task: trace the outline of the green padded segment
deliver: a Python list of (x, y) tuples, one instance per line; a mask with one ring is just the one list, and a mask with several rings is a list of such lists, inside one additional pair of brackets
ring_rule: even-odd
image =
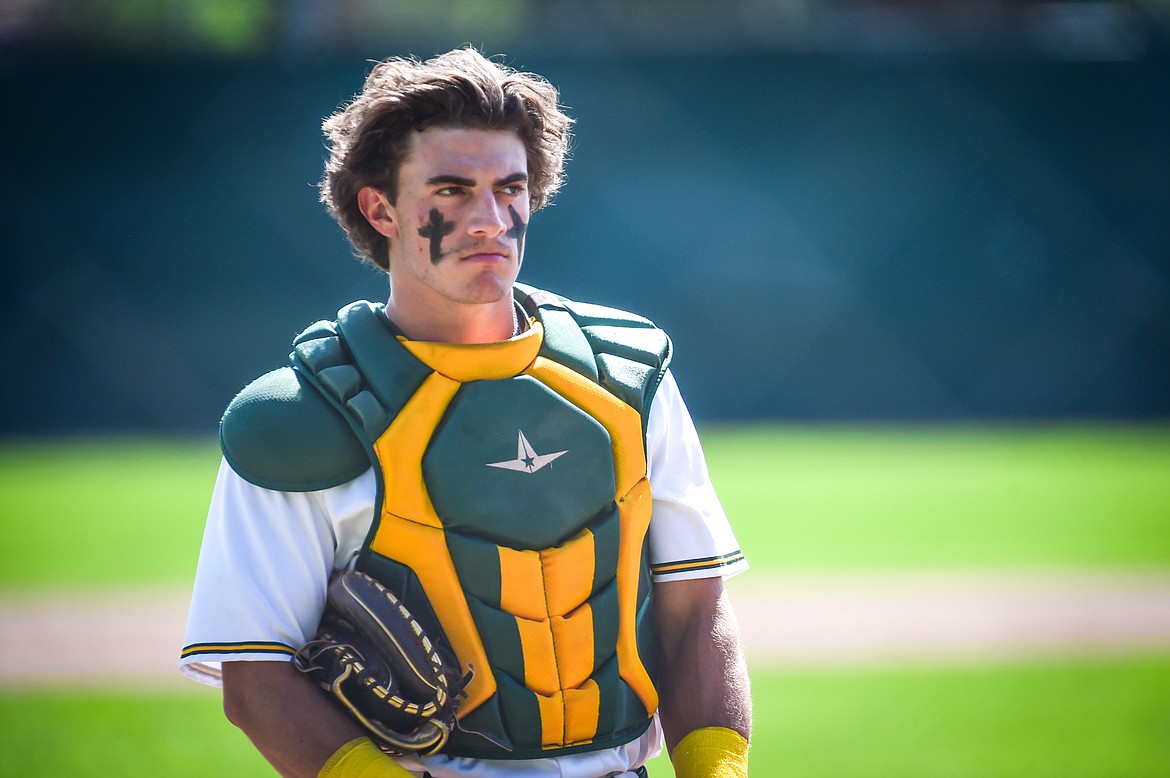
[(460, 719), (460, 726), (451, 733), (445, 752), (452, 755), (467, 756), (479, 758), (515, 758), (512, 751), (493, 745), (483, 736), (476, 734), (482, 732), (497, 740), (501, 740), (506, 748), (512, 745), (502, 734), (505, 730), (499, 695), (494, 695), (473, 711)]
[(570, 368), (594, 382), (599, 380), (591, 348), (574, 317), (564, 309), (564, 299), (550, 293), (520, 284), (515, 284), (515, 295), (518, 302), (532, 315), (536, 316), (544, 328), (544, 337), (539, 354)]
[(596, 359), (599, 370), (601, 385), (628, 405), (642, 413), (644, 407), (646, 388), (655, 384), (657, 369), (623, 357), (606, 354), (598, 354)]
[[(599, 693), (598, 731), (603, 732), (622, 725), (624, 716), (628, 714), (629, 704), (623, 699), (634, 694), (625, 681), (620, 678), (617, 657), (610, 656), (593, 674), (593, 678), (597, 684)], [(645, 719), (644, 709), (638, 723)]]
[(604, 387), (641, 413), (643, 430), (645, 431), (653, 398), (671, 361), (673, 345), (664, 331), (656, 329), (615, 327), (606, 325), (590, 325), (583, 330), (592, 348), (596, 349), (601, 382)]
[(539, 354), (572, 369), (576, 372), (595, 382), (599, 379), (591, 348), (580, 328), (570, 314), (562, 309), (541, 308), (539, 316), (544, 329), (544, 337)]
[(294, 346), (299, 345), (306, 341), (337, 335), (336, 323), (328, 320), (321, 320), (309, 326), (296, 337), (293, 342)]
[[(575, 302), (547, 292), (518, 284), (516, 288), (517, 299), (527, 310), (540, 318), (547, 331), (541, 354), (567, 365), (581, 374), (600, 383), (628, 404), (643, 413), (643, 429), (646, 422), (646, 413), (672, 357), (672, 347), (668, 336), (645, 317), (605, 306)], [(619, 358), (648, 367), (642, 370), (632, 364), (623, 364)]]
[[(496, 680), (504, 721), (513, 735), (513, 740), (520, 743), (540, 743), (542, 735), (540, 721), (539, 704), (535, 694), (524, 687), (522, 682), (518, 680), (523, 675), (512, 677), (506, 673), (496, 672)], [(529, 758), (540, 754), (537, 748), (516, 754), (511, 758)]]
[(308, 368), (310, 372), (315, 373), (325, 369), (350, 363), (349, 357), (336, 334), (324, 336), (310, 339), (298, 339), (291, 355), (295, 361)]
[(628, 327), (655, 327), (649, 319), (633, 313), (596, 304), (573, 301), (565, 301), (565, 308), (571, 312), (582, 326), (609, 324)]
[(317, 379), (336, 397), (344, 401), (349, 400), (360, 391), (362, 384), (361, 375), (353, 365), (344, 364), (325, 368), (316, 373)]
[(355, 427), (370, 442), (376, 440), (389, 424), (392, 417), (365, 385), (362, 375), (354, 365), (349, 362), (350, 356), (337, 336), (327, 336), (298, 344), (290, 356), (298, 367), (317, 382), (317, 388), (344, 407)]
[(516, 618), (469, 595), (467, 601), (472, 618), (488, 655), (492, 660), (494, 674), (498, 677), (502, 673), (510, 674), (517, 678), (525, 678), (522, 646)]
[(594, 676), (600, 690), (598, 731), (615, 730), (615, 734), (604, 742), (608, 745), (616, 745), (627, 742), (641, 735), (647, 727), (650, 721), (641, 700), (620, 676), (617, 659), (614, 657), (603, 665)]
[[(589, 529), (593, 535), (595, 558), (595, 573), (592, 592), (596, 593), (615, 579), (619, 552), (621, 523), (619, 511), (616, 504), (612, 503), (610, 507), (601, 519), (590, 525)], [(608, 575), (598, 575), (603, 571), (608, 571)]]
[[(596, 355), (602, 385), (643, 414), (643, 431), (648, 419), (648, 409), (672, 358), (672, 345), (666, 333), (658, 328), (649, 320), (631, 313), (595, 305), (572, 302), (565, 306), (576, 318), (591, 349)], [(637, 364), (645, 366), (650, 370), (638, 369)], [(631, 364), (621, 362), (627, 359)]]
[(357, 420), (366, 439), (372, 443), (377, 440), (388, 427), (391, 421), (391, 417), (383, 405), (369, 389), (363, 389), (344, 402), (347, 411)]
[(366, 386), (392, 419), (433, 371), (409, 353), (398, 341), (388, 318), (382, 312), (382, 307), (365, 301), (359, 301), (340, 310), (338, 314), (338, 326), (353, 362), (359, 367), (365, 378)]
[(561, 296), (517, 281), (513, 286), (514, 299), (527, 311), (529, 315), (539, 316), (539, 308), (545, 307), (561, 309), (567, 301)]
[(358, 557), (355, 567), (358, 571), (366, 573), (375, 578), (401, 597), (405, 597), (408, 589), (419, 586), (417, 578), (409, 567), (367, 549), (365, 553)]
[(391, 591), (396, 593), (410, 612), (431, 635), (443, 635), (440, 623), (418, 578), (409, 567), (367, 549), (367, 553), (360, 555), (355, 568), (370, 575), (382, 583)]
[(235, 472), (251, 483), (266, 489), (300, 492), (329, 488), (352, 480), (369, 468), (370, 460), (365, 449), (354, 437), (348, 423), (325, 399), (291, 368), (285, 367), (268, 373), (249, 384), (229, 405), (221, 421), (220, 438), (224, 456)]
[(668, 338), (662, 330), (651, 328), (618, 327), (605, 325), (587, 325), (582, 330), (594, 352), (611, 354), (657, 367), (663, 360), (668, 350)]
[(596, 673), (599, 667), (615, 655), (618, 635), (618, 619), (615, 614), (620, 611), (616, 578), (589, 599), (593, 615), (594, 643), (594, 660), (593, 673)]
[(464, 592), (481, 600), (491, 607), (499, 609), (502, 589), (499, 548), (495, 544), (479, 538), (448, 532), (446, 535), (447, 545)]
[[(475, 534), (499, 544), (519, 549), (544, 549), (558, 546), (578, 532), (584, 523), (611, 505), (615, 489), (611, 438), (600, 423), (538, 381), (525, 375), (508, 380), (468, 382), (458, 391), (436, 429), (423, 460), (423, 476), (434, 507), (448, 532)], [(532, 470), (503, 467), (507, 463), (530, 463)], [(525, 444), (533, 449), (535, 458), (521, 452)], [(539, 457), (558, 455), (555, 459), (540, 464)]]

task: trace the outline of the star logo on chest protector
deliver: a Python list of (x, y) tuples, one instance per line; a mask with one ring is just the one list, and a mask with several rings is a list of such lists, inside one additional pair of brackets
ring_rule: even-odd
[(528, 473), (534, 473), (569, 451), (565, 450), (547, 454), (537, 454), (521, 430), (518, 434), (517, 457), (513, 460), (491, 463), (487, 463), (487, 467), (492, 467)]

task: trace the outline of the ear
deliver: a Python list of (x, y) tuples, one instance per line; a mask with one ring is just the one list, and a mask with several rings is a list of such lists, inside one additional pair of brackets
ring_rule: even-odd
[(398, 225), (396, 213), (384, 194), (372, 187), (364, 187), (358, 192), (357, 199), (360, 211), (374, 229), (386, 238), (396, 237), (398, 230)]

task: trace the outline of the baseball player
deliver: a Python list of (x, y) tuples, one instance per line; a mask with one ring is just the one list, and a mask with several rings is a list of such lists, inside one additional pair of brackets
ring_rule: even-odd
[[(425, 60), (390, 59), (375, 66), (355, 99), (323, 122), (331, 151), (321, 188), (323, 201), (362, 258), (388, 273), (391, 293), (385, 303), (356, 302), (297, 337), (288, 364), (255, 380), (232, 401), (221, 422), (222, 464), (211, 501), (180, 666), (185, 675), (223, 688), (225, 713), (284, 776), (553, 777), (646, 776), (644, 764), (666, 746), (680, 778), (746, 776), (752, 708), (738, 627), (722, 583), (747, 565), (710, 482), (697, 435), (669, 368), (671, 340), (649, 320), (631, 313), (574, 301), (518, 283), (530, 214), (548, 202), (560, 185), (571, 122), (547, 80), (494, 63), (468, 47)], [(386, 753), (353, 714), (289, 660), (318, 636), (330, 583), (345, 571), (357, 571), (409, 607), (415, 626), (439, 633), (465, 675), (455, 724), (437, 751)], [(381, 699), (396, 696), (369, 680)]]

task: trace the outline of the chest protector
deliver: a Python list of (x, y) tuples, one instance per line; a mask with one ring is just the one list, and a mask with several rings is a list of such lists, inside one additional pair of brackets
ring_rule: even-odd
[(340, 410), (367, 451), (378, 477), (376, 516), (356, 565), (401, 594), (410, 610), (441, 628), (461, 664), (474, 673), (446, 754), (484, 758), (530, 758), (619, 745), (644, 733), (658, 705), (646, 540), (651, 511), (644, 433), (650, 402), (670, 358), (670, 340), (647, 320), (612, 309), (574, 303), (521, 286), (516, 297), (533, 319), (527, 332), (504, 343), (457, 345), (407, 341), (396, 332), (380, 306), (360, 301), (340, 311), (337, 321), (317, 323), (295, 340), (292, 369)]

